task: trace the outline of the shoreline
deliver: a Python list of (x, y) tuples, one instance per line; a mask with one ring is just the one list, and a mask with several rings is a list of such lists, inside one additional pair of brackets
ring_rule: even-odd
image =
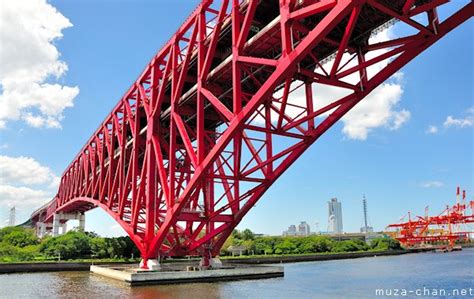
[[(224, 264), (275, 264), (301, 262), (334, 260), (384, 256), (389, 256), (428, 252), (433, 251), (433, 249), (412, 249), (408, 250), (379, 251), (338, 253), (317, 254), (299, 255), (266, 256), (252, 257), (233, 257), (221, 259)], [(75, 271), (90, 271), (91, 265), (110, 265), (114, 266), (121, 265), (132, 265), (137, 263), (121, 262), (83, 262), (66, 261), (62, 262), (8, 263), (0, 263), (0, 274), (21, 273), (48, 272)], [(183, 260), (169, 260), (163, 262), (165, 263), (197, 263), (197, 259)]]
[(234, 258), (222, 259), (223, 262), (228, 261), (239, 264), (265, 264), (288, 263), (300, 262), (321, 261), (349, 259), (383, 256), (390, 256), (417, 253), (431, 252), (435, 249), (428, 248), (426, 249), (416, 249), (400, 250), (378, 251), (349, 252), (345, 253), (310, 254), (306, 255), (290, 255), (274, 256), (266, 257), (264, 256), (252, 258), (254, 257)]

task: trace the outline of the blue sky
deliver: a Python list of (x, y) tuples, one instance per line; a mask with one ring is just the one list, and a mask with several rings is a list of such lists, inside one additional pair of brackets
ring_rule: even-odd
[[(345, 231), (358, 231), (362, 223), (362, 194), (367, 196), (370, 222), (378, 231), (390, 223), (395, 222), (409, 210), (421, 214), (428, 204), (432, 213), (440, 212), (448, 203), (454, 203), (456, 186), (460, 185), (467, 190), (470, 200), (474, 192), (473, 179), (474, 101), (473, 80), (474, 24), (471, 20), (458, 28), (402, 69), (403, 76), (396, 82), (402, 89), (401, 97), (391, 108), (391, 112), (408, 111), (410, 116), (399, 128), (393, 130), (387, 122), (371, 128), (365, 138), (353, 138), (343, 132), (346, 123), (340, 122), (319, 140), (276, 182), (244, 219), (239, 227), (267, 234), (279, 234), (291, 224), (307, 221), (313, 230), (317, 221), (321, 230), (327, 230), (327, 200), (336, 196), (342, 203)], [(40, 206), (49, 195), (54, 194), (55, 177), (59, 176), (153, 56), (191, 12), (199, 1), (48, 1), (52, 6), (73, 25), (68, 26), (62, 18), (57, 21), (64, 37), (54, 39), (53, 43), (60, 55), (57, 59), (67, 64), (67, 70), (55, 71), (31, 80), (45, 84), (60, 84), (68, 94), (54, 119), (51, 112), (39, 104), (24, 108), (16, 119), (5, 118), (5, 123), (0, 132), (0, 154), (4, 163), (19, 161), (28, 165), (39, 176), (49, 178), (33, 180), (11, 174), (0, 183), (17, 188), (0, 198), (0, 226), (7, 219), (10, 205), (17, 206), (17, 222), (25, 220), (35, 206)], [(117, 235), (122, 231), (105, 212), (96, 209), (87, 214), (87, 228), (103, 235)], [(7, 75), (3, 74), (1, 92), (5, 99), (7, 91)], [(392, 34), (403, 35), (405, 28), (396, 25), (392, 30)], [(63, 104), (69, 101), (74, 105)]]

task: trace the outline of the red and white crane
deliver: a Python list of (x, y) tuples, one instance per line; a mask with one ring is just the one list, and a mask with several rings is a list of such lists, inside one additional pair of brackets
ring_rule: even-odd
[(418, 216), (414, 219), (411, 218), (411, 212), (408, 213), (408, 221), (402, 221), (396, 224), (391, 224), (387, 226), (390, 235), (399, 240), (402, 245), (408, 248), (433, 246), (434, 245), (439, 245), (451, 251), (457, 242), (464, 242), (469, 240), (474, 231), (467, 227), (474, 222), (474, 199), (467, 203), (466, 198), (466, 190), (462, 191), (462, 200), (460, 200), (460, 188), (457, 186), (457, 196), (456, 203), (452, 206), (447, 206), (441, 213), (436, 216), (430, 216), (426, 212), (424, 216)]

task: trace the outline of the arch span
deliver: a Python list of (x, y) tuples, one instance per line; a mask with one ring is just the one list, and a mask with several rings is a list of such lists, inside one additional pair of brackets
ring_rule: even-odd
[[(349, 0), (313, 1), (203, 0), (192, 14), (152, 60), (62, 175), (58, 195), (47, 208), (48, 215), (81, 198), (95, 198), (96, 205), (108, 211), (126, 230), (140, 249), (145, 260), (161, 255), (202, 255), (205, 264), (210, 257), (217, 255), (226, 238), (262, 195), (299, 156), (337, 121), (393, 74), (456, 27), (472, 17), (474, 4), (470, 1), (444, 20), (438, 16), (438, 6), (453, 4), (444, 0)], [(383, 41), (372, 40), (371, 36), (396, 23), (412, 28), (408, 35)], [(327, 98), (320, 98), (314, 86), (339, 90)], [(420, 23), (418, 17), (425, 15), (427, 22)]]

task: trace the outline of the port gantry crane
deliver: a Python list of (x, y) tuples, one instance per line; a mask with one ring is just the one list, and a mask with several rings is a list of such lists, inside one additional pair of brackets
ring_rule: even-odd
[(411, 219), (411, 212), (408, 213), (408, 221), (395, 224), (391, 224), (387, 226), (388, 234), (400, 241), (403, 246), (407, 248), (415, 248), (433, 246), (433, 245), (440, 246), (444, 245), (447, 250), (452, 250), (457, 242), (464, 242), (470, 239), (470, 235), (474, 233), (471, 229), (466, 229), (466, 226), (474, 223), (474, 199), (466, 203), (466, 193), (463, 189), (462, 196), (462, 200), (459, 200), (460, 194), (460, 189), (458, 186), (457, 191), (457, 202), (452, 206), (447, 206), (439, 215), (435, 216), (423, 215), (425, 216), (418, 216), (414, 219)]

